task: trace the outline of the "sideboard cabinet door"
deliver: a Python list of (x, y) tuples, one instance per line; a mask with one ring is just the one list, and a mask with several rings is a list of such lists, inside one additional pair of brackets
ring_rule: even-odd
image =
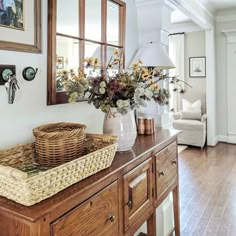
[(150, 158), (126, 174), (125, 174), (123, 178), (124, 194), (124, 226), (126, 232), (138, 218), (139, 219), (147, 208), (152, 204), (152, 162)]
[(175, 181), (178, 181), (177, 178), (178, 161), (177, 156), (177, 144), (178, 143), (174, 142), (155, 155), (156, 167), (156, 181), (157, 199), (162, 196)]
[(59, 236), (64, 236), (68, 235), (73, 236), (111, 236), (118, 235), (118, 189), (117, 182), (113, 183), (83, 203), (60, 218), (54, 222), (51, 226), (52, 235)]

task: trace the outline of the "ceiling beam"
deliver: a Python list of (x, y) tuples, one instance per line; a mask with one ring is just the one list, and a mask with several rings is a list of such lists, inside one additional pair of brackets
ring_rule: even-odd
[[(202, 4), (198, 1), (180, 0), (168, 0), (164, 1), (170, 6), (172, 6), (172, 8), (178, 9), (187, 16), (194, 22), (204, 29), (206, 30), (214, 28), (215, 24), (215, 18), (213, 13)], [(147, 2), (149, 1), (151, 0), (147, 0)]]

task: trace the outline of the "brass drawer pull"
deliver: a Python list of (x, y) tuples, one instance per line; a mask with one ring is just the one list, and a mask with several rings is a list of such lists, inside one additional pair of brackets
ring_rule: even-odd
[(164, 176), (164, 172), (163, 171), (159, 173), (159, 176)]
[(111, 216), (107, 219), (112, 222), (116, 221), (115, 220), (115, 216), (111, 215), (113, 216)]
[(129, 207), (133, 206), (132, 205), (132, 201), (130, 200), (125, 204)]
[(178, 163), (176, 162), (178, 161), (174, 160), (173, 159), (172, 164), (176, 164), (175, 165)]

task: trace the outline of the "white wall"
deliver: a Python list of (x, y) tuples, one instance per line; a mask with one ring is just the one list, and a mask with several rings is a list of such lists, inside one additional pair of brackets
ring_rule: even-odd
[(191, 93), (196, 93), (194, 94), (200, 93), (200, 94), (204, 93), (205, 95), (206, 91), (206, 79), (208, 78), (190, 78), (189, 75), (189, 57), (197, 57), (206, 56), (205, 43), (205, 31), (200, 31), (198, 32), (185, 33), (185, 81), (193, 87), (191, 88), (190, 89), (187, 85), (186, 88), (186, 97), (191, 97)]
[[(13, 146), (17, 144), (26, 143), (33, 140), (32, 129), (37, 126), (47, 123), (63, 121), (77, 122), (86, 124), (88, 132), (100, 133), (102, 130), (102, 126), (104, 114), (85, 102), (81, 103), (49, 106), (46, 105), (47, 79), (47, 0), (42, 0), (42, 30), (43, 50), (42, 54), (37, 54), (23, 53), (11, 51), (0, 51), (0, 64), (11, 64), (16, 65), (17, 72), (16, 73), (20, 88), (20, 90), (16, 92), (16, 97), (13, 105), (8, 105), (7, 96), (4, 86), (0, 86), (0, 149)], [(133, 56), (138, 47), (138, 33), (135, 0), (126, 0), (127, 4), (126, 31), (126, 63), (128, 64)], [(28, 82), (23, 79), (21, 75), (23, 68), (29, 66), (40, 68), (36, 78), (32, 82)]]
[[(226, 136), (227, 134), (227, 76), (226, 78), (227, 72), (227, 61), (226, 63), (227, 55), (227, 47), (226, 36), (221, 32), (224, 30), (231, 29), (235, 29), (236, 27), (236, 20), (229, 20), (231, 21), (217, 22), (216, 27), (216, 65), (217, 87), (217, 92), (216, 101), (217, 107), (216, 106), (217, 117), (217, 134), (220, 136)], [(230, 98), (234, 100), (236, 100), (236, 94), (235, 92), (235, 97)], [(223, 14), (227, 17), (228, 17), (227, 11)], [(236, 12), (236, 10), (234, 15), (235, 17)]]

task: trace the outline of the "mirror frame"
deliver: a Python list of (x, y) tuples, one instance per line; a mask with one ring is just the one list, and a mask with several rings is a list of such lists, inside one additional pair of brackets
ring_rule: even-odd
[[(106, 67), (106, 46), (116, 47), (122, 49), (124, 53), (123, 54), (125, 59), (125, 54), (124, 50), (125, 46), (125, 33), (126, 11), (126, 4), (120, 0), (109, 0), (117, 4), (118, 4), (120, 8), (119, 13), (119, 45), (120, 46), (106, 43), (107, 19), (107, 0), (101, 0), (102, 7), (101, 8), (102, 13), (101, 16), (101, 33), (102, 31), (101, 41), (99, 42), (85, 38), (85, 0), (78, 0), (79, 2), (79, 37), (70, 37), (80, 40), (79, 58), (84, 58), (84, 51), (85, 41), (94, 43), (98, 43), (102, 45), (101, 56), (102, 71), (104, 71)], [(65, 92), (57, 92), (56, 89), (56, 38), (57, 34), (56, 30), (57, 8), (57, 0), (48, 0), (48, 51), (47, 74), (47, 105), (52, 105), (59, 104), (68, 103), (68, 98)], [(82, 60), (80, 60), (79, 66), (82, 67)], [(79, 101), (84, 101), (83, 99)]]

